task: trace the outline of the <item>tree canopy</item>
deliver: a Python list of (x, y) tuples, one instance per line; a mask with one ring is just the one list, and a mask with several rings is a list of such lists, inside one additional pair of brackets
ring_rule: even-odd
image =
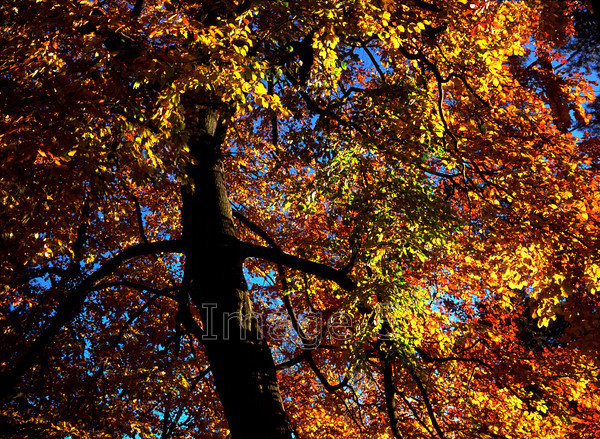
[(600, 148), (587, 107), (595, 98), (588, 71), (597, 67), (596, 32), (581, 24), (596, 18), (590, 2), (571, 0), (428, 0), (210, 0), (4, 0), (0, 6), (0, 325), (0, 436), (30, 438), (493, 438), (578, 438), (599, 436), (600, 280)]

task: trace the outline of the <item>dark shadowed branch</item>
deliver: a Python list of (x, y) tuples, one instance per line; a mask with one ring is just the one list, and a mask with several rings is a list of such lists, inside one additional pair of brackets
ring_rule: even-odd
[(58, 332), (76, 316), (80, 313), (89, 292), (96, 288), (101, 280), (115, 271), (120, 265), (140, 256), (157, 253), (172, 252), (184, 252), (183, 240), (171, 240), (139, 244), (131, 246), (107, 261), (103, 265), (72, 288), (70, 292), (60, 304), (52, 321), (41, 333), (37, 339), (30, 345), (11, 369), (0, 373), (0, 396), (10, 395), (20, 382), (22, 377), (34, 363), (43, 350), (54, 338)]
[(290, 255), (278, 249), (265, 247), (249, 243), (242, 242), (240, 245), (243, 258), (254, 257), (270, 261), (297, 270), (320, 277), (324, 279), (333, 281), (346, 290), (350, 291), (356, 288), (356, 283), (340, 270), (338, 270), (323, 264), (307, 260), (296, 256)]
[(318, 367), (315, 362), (312, 356), (312, 351), (305, 351), (306, 353), (305, 359), (306, 359), (308, 364), (324, 387), (330, 393), (335, 393), (338, 389), (342, 389), (348, 384), (349, 380), (348, 374), (343, 379), (340, 383), (334, 385), (330, 384), (327, 379), (323, 373)]
[(426, 390), (422, 382), (416, 373), (408, 368), (408, 371), (412, 377), (416, 384), (423, 398), (423, 401), (432, 424), (437, 434), (440, 439), (445, 439), (445, 436), (438, 423), (436, 419), (434, 411), (430, 400)]
[(395, 387), (393, 383), (393, 373), (391, 360), (385, 357), (385, 353), (381, 351), (380, 353), (380, 357), (383, 363), (384, 393), (385, 393), (386, 407), (392, 432), (395, 439), (404, 439), (398, 428), (399, 422), (395, 398)]
[[(289, 288), (286, 276), (285, 269), (281, 263), (277, 263), (277, 268), (278, 274), (282, 287), (282, 299), (286, 309), (291, 319), (292, 325), (304, 345), (313, 345), (313, 342), (307, 338), (299, 323), (291, 302), (289, 295), (286, 294)], [(246, 227), (255, 233), (267, 242), (275, 250), (282, 252), (281, 248), (276, 242), (266, 231), (239, 212), (234, 211), (233, 216), (241, 222)]]
[(136, 18), (140, 15), (143, 9), (144, 4), (144, 0), (136, 0), (134, 7), (131, 12), (131, 17)]

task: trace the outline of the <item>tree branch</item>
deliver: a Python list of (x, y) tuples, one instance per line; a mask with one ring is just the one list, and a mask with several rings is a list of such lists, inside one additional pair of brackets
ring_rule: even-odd
[(25, 272), (17, 281), (19, 283), (26, 283), (34, 279), (41, 278), (47, 275), (55, 275), (61, 277), (66, 276), (69, 272), (69, 270), (58, 267), (50, 266), (52, 267), (48, 267), (36, 269), (31, 269)]
[(442, 10), (441, 8), (436, 5), (428, 3), (422, 0), (415, 0), (415, 6), (419, 7), (419, 8), (434, 12), (441, 12)]
[[(288, 285), (285, 270), (282, 264), (278, 262), (277, 267), (278, 273), (282, 286), (282, 299), (286, 309), (291, 319), (292, 325), (305, 347), (309, 346), (313, 346), (321, 340), (317, 337), (313, 342), (307, 338), (299, 323), (290, 299), (285, 293), (288, 289)], [(282, 252), (281, 248), (269, 234), (259, 226), (240, 213), (241, 212), (234, 211), (233, 216), (242, 222), (243, 225), (261, 237), (272, 247), (276, 250)]]
[(132, 8), (131, 17), (133, 18), (135, 18), (139, 17), (143, 9), (144, 4), (144, 0), (136, 0), (136, 2), (133, 9)]
[(132, 197), (134, 204), (136, 214), (136, 218), (140, 235), (142, 242), (146, 243), (150, 242), (149, 241), (145, 232), (145, 229), (143, 223), (143, 217), (140, 204), (136, 196), (132, 193), (130, 193), (131, 198)]
[(191, 389), (194, 389), (197, 385), (210, 371), (210, 366), (209, 366), (205, 368), (201, 373), (191, 380), (190, 385)]
[(256, 257), (289, 267), (306, 273), (315, 275), (324, 279), (333, 281), (346, 290), (350, 291), (356, 288), (356, 283), (340, 271), (323, 264), (307, 260), (296, 256), (290, 255), (278, 249), (265, 247), (249, 243), (243, 242), (240, 244), (242, 256), (244, 259), (248, 257)]
[(421, 61), (426, 66), (427, 66), (434, 75), (436, 79), (438, 91), (438, 100), (437, 105), (440, 118), (445, 131), (451, 138), (456, 149), (458, 146), (458, 140), (455, 134), (451, 131), (445, 116), (443, 106), (444, 98), (445, 100), (443, 85), (449, 81), (450, 77), (444, 78), (436, 65), (431, 61), (420, 51), (416, 54), (412, 53), (404, 47), (400, 47), (399, 50), (407, 59)]
[(149, 286), (143, 285), (135, 282), (129, 281), (123, 280), (125, 281), (120, 281), (101, 283), (94, 286), (93, 290), (98, 290), (106, 288), (117, 287), (121, 286), (134, 289), (140, 291), (146, 291), (155, 294), (159, 294), (165, 297), (167, 297), (173, 300), (176, 300), (176, 296), (168, 293), (179, 289), (176, 287), (169, 287), (161, 289), (156, 288)]
[(278, 364), (275, 366), (276, 370), (282, 370), (293, 366), (299, 363), (306, 358), (308, 351), (303, 351), (302, 353), (295, 357), (289, 360), (282, 363)]
[(337, 121), (340, 125), (345, 126), (349, 128), (354, 129), (359, 133), (364, 135), (368, 134), (360, 126), (351, 121), (345, 120), (329, 110), (330, 107), (322, 108), (307, 92), (300, 90), (300, 95), (305, 102), (308, 110), (316, 114), (331, 118), (333, 120)]
[(425, 422), (421, 417), (418, 412), (413, 406), (405, 395), (405, 394), (400, 391), (397, 388), (395, 389), (397, 393), (402, 399), (405, 404), (409, 409), (417, 421), (421, 424), (431, 437), (435, 437), (433, 433)]
[(428, 396), (425, 388), (421, 380), (413, 370), (407, 369), (410, 374), (414, 380), (423, 398), (423, 401), (426, 407), (427, 412), (434, 428), (438, 435), (439, 439), (445, 439), (445, 436), (438, 423), (435, 417), (435, 413), (432, 406)]
[(0, 373), (0, 395), (9, 395), (17, 386), (26, 372), (30, 368), (46, 346), (50, 344), (59, 331), (64, 326), (80, 313), (89, 292), (95, 288), (103, 278), (113, 273), (120, 265), (140, 256), (156, 253), (171, 252), (184, 252), (183, 240), (171, 240), (133, 245), (107, 261), (103, 265), (72, 288), (71, 292), (60, 304), (52, 321), (41, 333), (10, 370)]
[(366, 52), (372, 63), (375, 67), (381, 79), (384, 84), (386, 83), (386, 78), (384, 73), (379, 65), (379, 64), (367, 45), (364, 41), (361, 41), (361, 45), (362, 49)]
[(386, 358), (384, 353), (380, 351), (380, 357), (384, 364), (383, 372), (384, 382), (384, 390), (386, 402), (386, 406), (391, 429), (393, 434), (396, 439), (404, 439), (398, 428), (399, 420), (398, 418), (395, 397), (395, 387), (393, 383), (393, 377), (392, 364), (390, 359)]
[(310, 367), (315, 373), (322, 384), (329, 393), (335, 393), (339, 389), (343, 388), (347, 385), (349, 381), (349, 377), (346, 375), (343, 380), (339, 383), (334, 385), (330, 384), (325, 376), (318, 367), (315, 362), (312, 356), (312, 351), (305, 351), (306, 355), (305, 357)]
[(81, 215), (81, 221), (77, 229), (76, 236), (73, 246), (73, 258), (69, 268), (70, 271), (79, 271), (79, 263), (82, 257), (82, 253), (83, 247), (86, 241), (86, 236), (87, 232), (89, 215), (90, 205), (90, 198), (86, 197), (83, 203)]
[(272, 247), (278, 250), (281, 250), (281, 248), (269, 234), (256, 224), (249, 219), (239, 211), (233, 211), (233, 216), (237, 219), (247, 228), (259, 236)]
[(434, 358), (427, 354), (422, 348), (416, 347), (415, 349), (416, 351), (422, 359), (424, 361), (427, 363), (438, 363), (452, 361), (474, 362), (485, 367), (490, 367), (481, 360), (477, 358), (462, 357), (454, 356), (444, 357), (440, 357)]

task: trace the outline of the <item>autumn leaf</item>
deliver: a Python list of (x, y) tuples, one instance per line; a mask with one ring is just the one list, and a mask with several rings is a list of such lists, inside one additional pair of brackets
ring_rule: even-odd
[(162, 2), (7, 0), (0, 7), (0, 279), (0, 424), (10, 437), (402, 438), (542, 438), (599, 437), (598, 391), (600, 255), (600, 158), (593, 84), (586, 69), (597, 68), (595, 20), (588, 1), (571, 0), (550, 2), (468, 0), (399, 2), (367, 0), (348, 2)]

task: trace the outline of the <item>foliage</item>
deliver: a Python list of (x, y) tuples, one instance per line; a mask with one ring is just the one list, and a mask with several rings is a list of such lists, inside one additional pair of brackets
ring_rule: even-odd
[(207, 330), (200, 302), (189, 302), (182, 294), (183, 272), (190, 249), (182, 230), (184, 193), (203, 193), (204, 187), (190, 175), (190, 167), (200, 161), (191, 141), (214, 114), (226, 130), (221, 150), (226, 184), (241, 249), (249, 249), (244, 267), (256, 317), (270, 346), (290, 428), (295, 437), (577, 438), (599, 436), (600, 280), (600, 157), (598, 139), (584, 129), (591, 119), (584, 107), (594, 99), (591, 83), (579, 68), (559, 69), (574, 48), (580, 2), (457, 0), (444, 2), (360, 0), (225, 1), (5, 0), (0, 7), (0, 256), (1, 382), (0, 431), (10, 437), (182, 437), (227, 438), (229, 431), (201, 334)]

